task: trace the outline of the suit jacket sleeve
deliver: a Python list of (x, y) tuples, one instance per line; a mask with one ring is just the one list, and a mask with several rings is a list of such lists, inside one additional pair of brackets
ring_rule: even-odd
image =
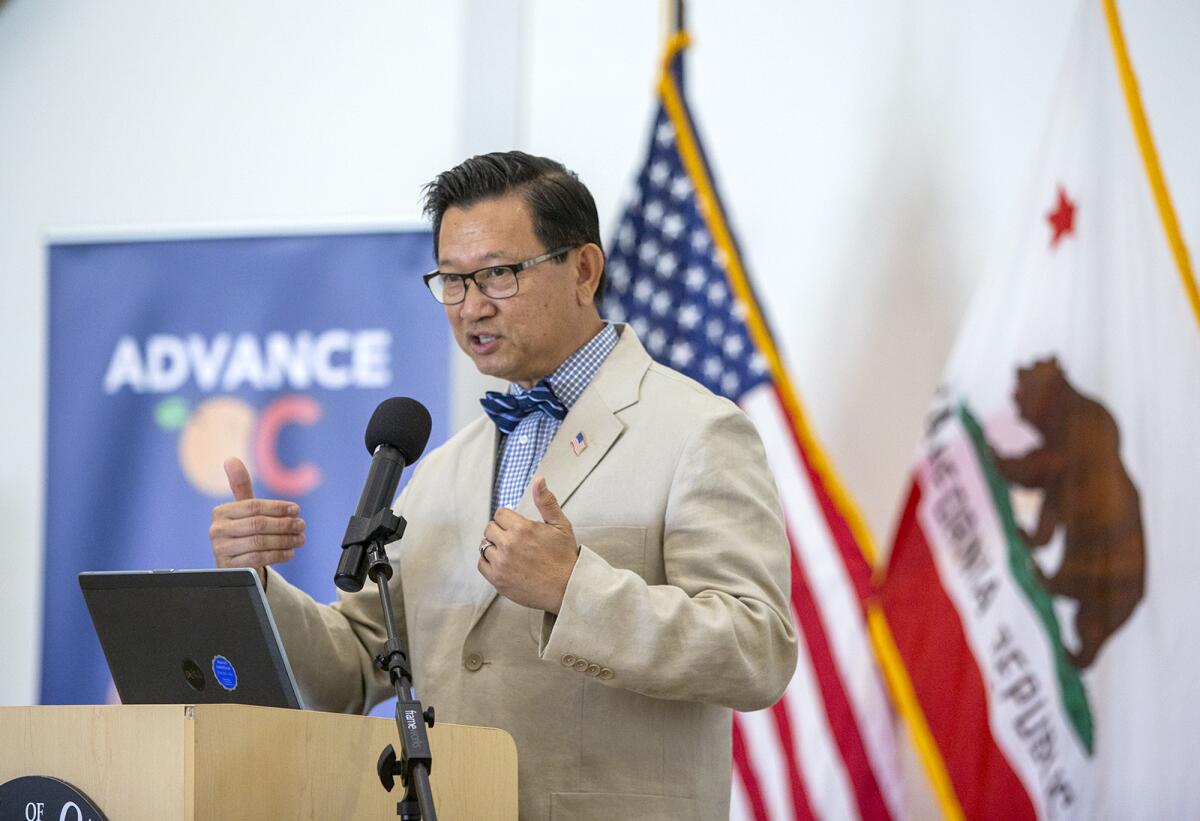
[(651, 585), (633, 571), (615, 568), (583, 544), (558, 616), (545, 618), (540, 651), (543, 659), (568, 661), (574, 656), (608, 667), (613, 675), (602, 679), (606, 684), (658, 698), (708, 702), (747, 711), (771, 705), (785, 690), (796, 665), (796, 640), (790, 605), (790, 552), (775, 487), (757, 431), (741, 411), (730, 405), (697, 428), (680, 451), (665, 506), (662, 549), (667, 585)]

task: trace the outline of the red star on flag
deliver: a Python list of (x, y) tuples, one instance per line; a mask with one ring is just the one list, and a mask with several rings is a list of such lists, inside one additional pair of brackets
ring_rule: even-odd
[(1074, 219), (1076, 206), (1067, 196), (1061, 184), (1057, 189), (1058, 199), (1054, 208), (1046, 217), (1051, 226), (1053, 233), (1050, 244), (1051, 248), (1055, 248), (1061, 238), (1066, 235), (1074, 233)]

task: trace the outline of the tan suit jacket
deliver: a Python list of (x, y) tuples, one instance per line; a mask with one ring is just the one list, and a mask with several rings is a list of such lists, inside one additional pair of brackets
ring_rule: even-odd
[[(630, 328), (619, 326), (622, 338), (564, 421), (539, 468), (574, 527), (581, 550), (558, 617), (523, 607), (499, 595), (477, 571), (478, 546), (489, 516), (497, 442), (494, 424), (484, 415), (422, 460), (396, 506), (409, 522), (403, 539), (388, 548), (396, 570), (397, 624), (408, 642), (417, 694), (443, 721), (505, 728), (515, 739), (519, 757), (519, 798), (521, 819), (728, 819), (731, 764), (731, 709), (753, 710), (772, 704), (787, 686), (796, 663), (796, 644), (789, 603), (789, 552), (774, 484), (757, 432), (739, 408), (678, 373), (652, 362)], [(271, 572), (267, 595), (297, 678), (310, 707), (359, 712), (391, 695), (387, 681), (370, 663), (385, 643), (377, 592), (372, 584), (330, 606), (321, 605)], [(527, 490), (516, 510), (528, 518), (539, 517)], [(569, 441), (582, 431), (587, 446), (576, 456)]]

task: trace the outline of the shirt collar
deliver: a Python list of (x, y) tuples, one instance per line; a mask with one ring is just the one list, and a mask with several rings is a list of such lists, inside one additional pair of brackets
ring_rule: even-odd
[[(577, 401), (593, 378), (601, 365), (617, 344), (619, 336), (611, 322), (605, 322), (603, 328), (586, 343), (569, 356), (555, 371), (546, 378), (557, 399), (569, 409)], [(527, 391), (516, 383), (511, 383), (508, 391), (518, 397)]]

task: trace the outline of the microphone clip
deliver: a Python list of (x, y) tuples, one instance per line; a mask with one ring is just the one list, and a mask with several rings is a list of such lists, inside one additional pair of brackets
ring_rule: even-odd
[(341, 546), (344, 550), (355, 545), (365, 547), (373, 543), (386, 544), (399, 539), (403, 536), (407, 521), (401, 516), (396, 515), (391, 509), (384, 507), (370, 517), (352, 515), (349, 520)]
[(384, 549), (385, 545), (401, 538), (406, 528), (406, 520), (401, 516), (396, 515), (389, 507), (384, 507), (369, 517), (354, 515), (350, 517), (342, 543), (343, 552), (335, 576), (335, 583), (338, 588), (351, 593), (361, 590), (367, 576), (377, 583), (380, 575), (390, 580), (393, 570)]

